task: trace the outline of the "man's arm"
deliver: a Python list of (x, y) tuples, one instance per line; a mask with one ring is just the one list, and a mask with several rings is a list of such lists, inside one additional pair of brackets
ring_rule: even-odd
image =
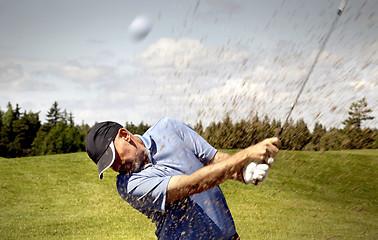
[(269, 138), (255, 145), (249, 147), (232, 155), (226, 155), (217, 153), (211, 162), (211, 163), (190, 175), (178, 175), (171, 177), (169, 184), (168, 182), (166, 203), (172, 202), (181, 198), (205, 191), (219, 185), (228, 179), (238, 179), (237, 174), (241, 172), (244, 166), (251, 162), (266, 162), (269, 157), (273, 157), (277, 154), (280, 141), (278, 138)]
[[(217, 163), (222, 161), (228, 159), (231, 155), (227, 153), (221, 152), (218, 151), (214, 157), (207, 165), (209, 165)], [(238, 171), (240, 172), (235, 172), (231, 177), (230, 179), (239, 181), (244, 183), (243, 177), (242, 175), (242, 171)]]

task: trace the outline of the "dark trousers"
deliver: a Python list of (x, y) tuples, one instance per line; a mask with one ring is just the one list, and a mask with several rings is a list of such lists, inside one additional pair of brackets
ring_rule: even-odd
[(230, 240), (240, 240), (240, 238), (238, 234), (236, 233), (235, 235), (230, 238)]

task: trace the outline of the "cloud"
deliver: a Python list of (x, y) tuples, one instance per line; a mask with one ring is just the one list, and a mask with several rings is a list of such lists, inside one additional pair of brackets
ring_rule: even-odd
[[(92, 87), (93, 93), (90, 97), (85, 99), (85, 105), (82, 116), (97, 116), (96, 119), (116, 116), (125, 119), (135, 118), (147, 121), (153, 117), (155, 119), (167, 115), (183, 119), (194, 116), (188, 112), (196, 114), (204, 104), (207, 98), (217, 91), (228, 92), (228, 96), (234, 96), (237, 92), (231, 94), (227, 88), (232, 85), (232, 81), (238, 74), (236, 70), (244, 64), (250, 53), (244, 50), (233, 47), (222, 48), (215, 46), (208, 46), (195, 39), (161, 39), (143, 51), (136, 54), (131, 71), (120, 72), (116, 67), (97, 65), (75, 61), (68, 62), (59, 66), (57, 74), (73, 80), (78, 84), (97, 86), (104, 79), (108, 83), (101, 88)], [(219, 102), (212, 100), (212, 105), (219, 107)], [(234, 70), (235, 77), (230, 76)], [(121, 109), (117, 112), (114, 108)]]
[[(96, 64), (89, 60), (89, 63), (85, 63), (77, 59), (61, 63), (58, 62), (23, 59), (17, 59), (15, 60), (5, 60), (0, 62), (0, 83), (2, 87), (2, 90), (27, 91), (47, 91), (56, 90), (62, 86), (66, 87), (75, 85), (81, 87), (89, 87), (93, 84), (100, 84), (113, 83), (115, 78), (117, 79), (115, 67), (104, 64)], [(64, 84), (65, 81), (68, 84)]]
[(0, 79), (2, 83), (10, 83), (11, 81), (12, 80), (21, 78), (24, 74), (21, 66), (13, 63), (11, 62), (0, 62)]
[[(272, 64), (273, 60), (268, 57), (259, 61), (260, 56), (255, 56), (249, 51), (239, 46), (231, 46), (223, 47), (206, 45), (195, 39), (180, 39), (176, 40), (164, 38), (149, 46), (146, 50), (135, 55), (136, 65), (143, 68), (141, 78), (146, 77), (154, 80), (154, 93), (160, 95), (159, 101), (163, 103), (164, 107), (159, 109), (169, 108), (170, 113), (190, 119), (197, 119), (200, 114), (202, 119), (222, 118), (227, 112), (231, 112), (238, 118), (247, 116), (252, 112), (266, 112), (268, 104), (270, 109), (277, 108), (277, 104), (288, 98), (293, 88), (286, 90), (277, 81), (286, 81), (288, 86), (292, 87), (292, 80), (298, 81), (299, 76), (304, 73), (296, 67), (283, 67), (278, 64)], [(288, 74), (290, 78), (285, 79)]]
[(102, 82), (108, 80), (113, 76), (115, 71), (114, 67), (110, 67), (105, 65), (85, 64), (81, 63), (77, 60), (73, 60), (57, 66), (56, 65), (55, 74), (65, 79), (71, 80), (81, 84), (84, 84), (96, 82)]
[(154, 89), (155, 93), (161, 95), (163, 100), (170, 102), (167, 98), (171, 98), (176, 94), (178, 98), (185, 99), (191, 95), (200, 93), (205, 95), (214, 88), (221, 86), (227, 80), (237, 78), (245, 78), (248, 73), (247, 69), (253, 69), (253, 61), (248, 62), (252, 58), (251, 53), (242, 48), (231, 46), (209, 46), (196, 39), (174, 39), (162, 38), (155, 43), (150, 45), (146, 50), (135, 54), (135, 66), (141, 68), (139, 79), (149, 79), (153, 81)]
[[(299, 88), (300, 82), (305, 76), (318, 51), (313, 50), (311, 54), (305, 56), (295, 51), (282, 50), (275, 55), (271, 54), (259, 55), (239, 45), (220, 46), (205, 44), (199, 40), (186, 38), (180, 39), (161, 38), (142, 51), (135, 53), (133, 60), (118, 58), (112, 51), (106, 50), (101, 51), (95, 56), (74, 59), (64, 62), (55, 62), (20, 59), (0, 62), (0, 86), (3, 91), (35, 91), (34, 94), (46, 93), (45, 99), (49, 104), (56, 100), (63, 103), (62, 107), (73, 112), (78, 121), (84, 120), (90, 124), (86, 119), (119, 121), (122, 125), (125, 121), (143, 121), (151, 123), (166, 115), (177, 118), (192, 124), (201, 119), (204, 124), (220, 120), (228, 113), (235, 119), (247, 118), (257, 113), (277, 119), (283, 118)], [(372, 57), (367, 58), (373, 63), (362, 69), (355, 58), (347, 58), (336, 53), (326, 51), (318, 64), (309, 81), (292, 116), (294, 119), (303, 118), (310, 124), (314, 120), (332, 119), (331, 126), (343, 119), (342, 113), (350, 99), (366, 94), (369, 101), (374, 97), (371, 91), (378, 72)], [(335, 109), (331, 113), (326, 109)]]
[(237, 63), (245, 59), (249, 58), (249, 53), (238, 48), (227, 46), (216, 46), (212, 47), (204, 44), (199, 40), (186, 38), (177, 40), (168, 38), (163, 38), (151, 45), (144, 51), (135, 55), (135, 62), (140, 65), (146, 67), (158, 68), (159, 67), (172, 67), (180, 69), (185, 68), (200, 68), (217, 65)]
[(44, 77), (42, 73), (38, 71), (26, 71), (22, 64), (9, 61), (4, 61), (0, 63), (0, 87), (2, 91), (50, 91), (55, 89), (54, 85), (44, 79)]
[[(231, 113), (236, 119), (250, 116), (255, 111), (261, 115), (266, 114), (273, 118), (279, 119), (283, 118), (293, 101), (318, 52), (316, 48), (308, 55), (298, 51), (280, 50), (279, 54), (259, 56), (239, 46), (230, 46), (224, 47), (207, 45), (196, 39), (170, 39), (164, 38), (151, 45), (145, 51), (135, 54), (135, 64), (143, 69), (140, 78), (154, 79), (154, 91), (161, 96), (158, 100), (170, 105), (170, 113), (191, 120), (200, 118), (204, 121), (220, 120), (226, 113)], [(344, 105), (355, 96), (363, 94), (371, 98), (370, 89), (377, 86), (372, 80), (376, 74), (372, 63), (365, 69), (358, 69), (354, 58), (349, 58), (334, 51), (324, 51), (309, 79), (292, 116), (295, 119), (304, 118), (309, 124), (331, 118), (330, 125), (337, 125), (343, 118)], [(163, 111), (164, 107), (157, 110)]]

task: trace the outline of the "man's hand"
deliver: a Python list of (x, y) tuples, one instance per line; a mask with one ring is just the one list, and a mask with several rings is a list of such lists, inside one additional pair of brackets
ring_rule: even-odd
[(269, 164), (268, 161), (269, 158), (274, 158), (278, 152), (278, 150), (281, 145), (279, 138), (275, 137), (271, 138), (269, 138), (252, 146), (248, 148), (248, 153), (251, 159), (251, 162), (255, 162), (257, 164), (264, 163)]
[(278, 152), (278, 148), (282, 145), (279, 139), (275, 137), (276, 138), (270, 138), (263, 141), (253, 146), (251, 146), (249, 150), (252, 158), (251, 161), (253, 161), (243, 168), (243, 179), (246, 184), (252, 184), (250, 183), (256, 184), (263, 181), (267, 178), (270, 165), (274, 162), (274, 158)]

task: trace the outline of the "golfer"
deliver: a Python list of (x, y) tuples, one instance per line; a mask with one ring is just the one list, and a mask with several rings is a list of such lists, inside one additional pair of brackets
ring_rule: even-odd
[(134, 135), (117, 123), (113, 122), (104, 122), (96, 124), (87, 134), (86, 143), (86, 150), (89, 156), (97, 165), (99, 176), (102, 180), (104, 171), (109, 168), (119, 173), (117, 177), (117, 187), (119, 195), (133, 207), (145, 215), (155, 223), (157, 228), (155, 233), (158, 239), (239, 239), (231, 214), (219, 185), (229, 178), (243, 182), (243, 168), (251, 162), (266, 162), (269, 157), (273, 157), (277, 154), (280, 143), (279, 138), (271, 138), (231, 155), (219, 152), (191, 128), (182, 122), (169, 118), (162, 118), (142, 135)]

